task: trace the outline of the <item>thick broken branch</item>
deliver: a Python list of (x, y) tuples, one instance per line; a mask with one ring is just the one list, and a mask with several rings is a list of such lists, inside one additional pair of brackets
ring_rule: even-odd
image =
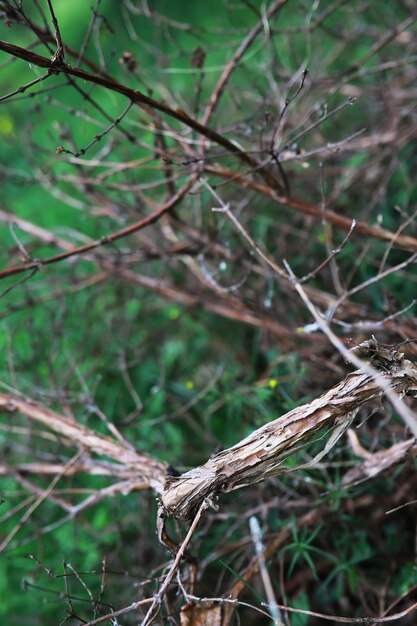
[[(338, 434), (348, 427), (358, 411), (364, 404), (382, 397), (385, 391), (365, 372), (357, 370), (321, 396), (309, 403), (295, 409), (258, 429), (238, 444), (217, 454), (203, 465), (187, 472), (179, 477), (168, 477), (161, 500), (166, 514), (182, 519), (189, 519), (204, 499), (215, 501), (220, 494), (261, 481), (265, 478), (283, 472), (282, 463), (285, 458), (305, 445), (319, 430), (337, 428)], [(392, 390), (400, 396), (417, 393), (417, 367), (398, 353), (386, 359), (386, 350), (381, 347), (372, 353), (372, 365), (380, 370), (382, 375)]]
[[(9, 412), (17, 411), (45, 425), (65, 438), (66, 443), (81, 445), (86, 451), (108, 457), (120, 464), (120, 470), (110, 471), (111, 474), (134, 476), (141, 481), (141, 488), (151, 488), (160, 496), (164, 513), (180, 519), (189, 519), (204, 501), (208, 503), (216, 501), (220, 494), (256, 483), (266, 478), (283, 472), (282, 463), (287, 457), (307, 444), (318, 431), (322, 435), (334, 428), (333, 436), (313, 462), (323, 457), (340, 435), (351, 423), (359, 409), (368, 402), (381, 398), (386, 391), (364, 370), (357, 370), (321, 396), (309, 403), (295, 409), (258, 429), (236, 445), (217, 454), (203, 465), (187, 472), (179, 477), (167, 476), (167, 465), (138, 452), (131, 446), (96, 433), (70, 419), (31, 401), (0, 392), (0, 408)], [(380, 371), (386, 383), (398, 396), (417, 394), (417, 366), (399, 353), (380, 346), (374, 341), (361, 344), (355, 351), (362, 357), (370, 359), (372, 367)], [(394, 455), (383, 453), (387, 458), (379, 460), (377, 474), (416, 450), (414, 439), (397, 445)], [(84, 471), (90, 471), (89, 462), (84, 460), (81, 464)], [(99, 469), (96, 463), (95, 472)], [(378, 460), (373, 456), (374, 463)]]

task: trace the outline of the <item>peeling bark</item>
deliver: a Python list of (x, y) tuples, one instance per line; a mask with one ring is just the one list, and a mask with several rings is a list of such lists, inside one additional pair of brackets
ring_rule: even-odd
[[(323, 429), (336, 429), (337, 438), (349, 426), (359, 409), (367, 403), (383, 396), (384, 392), (368, 373), (359, 371), (350, 374), (343, 380), (321, 396), (309, 403), (294, 409), (275, 420), (266, 424), (232, 447), (217, 454), (203, 465), (187, 472), (179, 477), (167, 477), (161, 500), (164, 513), (179, 519), (190, 519), (205, 498), (213, 506), (221, 494), (255, 483), (283, 472), (282, 463), (288, 456), (308, 443), (314, 434)], [(359, 346), (361, 358), (367, 358), (374, 368), (381, 372), (388, 386), (401, 397), (407, 394), (415, 394), (417, 390), (417, 367), (400, 353), (381, 347), (374, 339)], [(330, 447), (326, 446), (320, 459)]]
[[(214, 506), (221, 494), (256, 483), (270, 476), (274, 476), (287, 471), (281, 466), (286, 458), (309, 443), (314, 435), (332, 433), (322, 450), (308, 465), (313, 464), (325, 455), (349, 426), (362, 406), (383, 396), (388, 387), (400, 397), (417, 395), (417, 366), (396, 350), (383, 347), (373, 339), (359, 345), (352, 351), (381, 374), (382, 380), (377, 383), (366, 369), (355, 371), (312, 402), (301, 406), (266, 424), (232, 447), (217, 454), (201, 466), (193, 469), (178, 477), (169, 475), (169, 466), (139, 452), (129, 443), (98, 434), (73, 420), (30, 400), (0, 392), (0, 409), (10, 412), (17, 411), (57, 432), (66, 445), (77, 445), (85, 450), (84, 458), (72, 468), (71, 472), (86, 471), (94, 473), (108, 473), (120, 476), (125, 475), (140, 481), (140, 488), (152, 488), (160, 498), (161, 506), (158, 522), (159, 535), (162, 542), (168, 544), (164, 526), (164, 518), (169, 515), (179, 519), (190, 519), (202, 503)], [(351, 470), (345, 478), (346, 485), (372, 477), (417, 451), (417, 447), (413, 438), (370, 456), (358, 468)], [(28, 464), (20, 470), (50, 473), (58, 468)], [(117, 462), (114, 466), (89, 458), (89, 452)], [(0, 474), (9, 474), (8, 467), (1, 465)]]

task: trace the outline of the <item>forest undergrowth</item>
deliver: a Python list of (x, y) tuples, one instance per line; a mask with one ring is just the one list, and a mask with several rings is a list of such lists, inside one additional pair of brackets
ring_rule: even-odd
[(412, 624), (417, 623), (416, 465), (417, 319), (416, 315), (417, 207), (416, 9), (412, 1), (346, 0), (303, 2), (297, 0), (121, 1), (0, 0), (0, 70), (0, 340), (3, 356), (0, 373), (0, 614), (8, 625), (229, 625)]

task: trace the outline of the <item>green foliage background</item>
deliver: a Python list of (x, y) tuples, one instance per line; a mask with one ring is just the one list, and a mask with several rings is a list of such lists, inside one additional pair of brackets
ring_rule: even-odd
[[(173, 464), (180, 472), (205, 461), (215, 450), (232, 445), (260, 425), (312, 397), (323, 386), (312, 383), (306, 361), (296, 351), (288, 355), (272, 336), (265, 341), (263, 331), (167, 301), (146, 291), (111, 278), (80, 291), (76, 285), (92, 276), (95, 269), (87, 258), (43, 268), (25, 283), (16, 285), (16, 277), (2, 281), (2, 298), (0, 344), (1, 353), (0, 380), (3, 391), (16, 389), (60, 411), (66, 405), (81, 422), (106, 434), (106, 428), (95, 412), (96, 406), (142, 451)], [(88, 594), (79, 579), (83, 580), (93, 596), (99, 595), (102, 559), (106, 556), (109, 572), (104, 600), (122, 606), (132, 601), (141, 580), (159, 575), (158, 565), (167, 558), (154, 536), (155, 502), (149, 493), (113, 497), (60, 526), (61, 514), (53, 503), (44, 502), (21, 530), (7, 553), (0, 556), (0, 613), (7, 624), (63, 624), (68, 605), (63, 576), (70, 564), (78, 574), (69, 576), (74, 612), (92, 620)], [(157, 1), (151, 2), (153, 10), (192, 27), (167, 36), (168, 30), (141, 15), (129, 18), (140, 39), (131, 41), (119, 2), (101, 2), (100, 10), (107, 22), (98, 35), (109, 73), (136, 89), (135, 78), (124, 74), (118, 60), (126, 48), (134, 52), (143, 82), (136, 86), (163, 101), (169, 91), (192, 109), (198, 73), (189, 60), (194, 49), (204, 41), (208, 48), (207, 71), (200, 98), (205, 102), (226, 62), (256, 18), (250, 3)], [(95, 239), (115, 229), (114, 217), (92, 215), (69, 205), (63, 197), (53, 197), (33, 173), (50, 166), (61, 175), (74, 172), (54, 151), (71, 135), (78, 150), (96, 135), (98, 127), (73, 113), (78, 110), (90, 112), (79, 95), (64, 87), (36, 98), (23, 95), (1, 105), (0, 114), (2, 208), (66, 238), (78, 233)], [(400, 595), (417, 581), (414, 557), (405, 558), (410, 535), (398, 517), (382, 529), (380, 538), (371, 537), (359, 516), (342, 514), (324, 542), (317, 530), (298, 535), (294, 524), (294, 539), (285, 549), (291, 573), (307, 564), (318, 581), (315, 563), (319, 556), (333, 563), (317, 584), (316, 599), (303, 592), (291, 600), (294, 607), (311, 608), (312, 599), (323, 605), (359, 591), (362, 566), (377, 586), (383, 564), (396, 559), (402, 563), (393, 571), (392, 588)], [(325, 24), (329, 32), (350, 28), (364, 31), (349, 47), (338, 46), (325, 29), (312, 32), (311, 39), (290, 29), (312, 20), (328, 3), (289, 2), (278, 19), (282, 33), (273, 44), (282, 73), (291, 76), (305, 59), (313, 76), (347, 71), (366, 54), (373, 42), (372, 31), (407, 18), (401, 3), (370, 2), (366, 11), (358, 12), (360, 2), (347, 3), (352, 9), (336, 11)], [(257, 97), (248, 113), (236, 106), (236, 93), (269, 94), (269, 78), (263, 71), (263, 46), (256, 43), (245, 58), (245, 70), (233, 76), (214, 119), (226, 127), (241, 116), (240, 131), (257, 134)], [(379, 204), (362, 217), (375, 224), (378, 214), (386, 227), (394, 231), (402, 221), (394, 205), (408, 213), (415, 204), (415, 147), (408, 145), (397, 155), (398, 165)], [(365, 125), (370, 133), (384, 111), (371, 111), (366, 97), (323, 128), (323, 138), (334, 143)], [(89, 1), (54, 2), (65, 43), (80, 50), (91, 13)], [(224, 499), (231, 507), (228, 523), (217, 523), (199, 543), (202, 558), (209, 556), (231, 525), (230, 541), (239, 541), (247, 532), (239, 521), (238, 506), (245, 507), (245, 493)], [(15, 236), (37, 259), (53, 254), (56, 249), (33, 241), (30, 235), (0, 224), (0, 261), (4, 268), (16, 252)], [(21, 514), (8, 515), (28, 494), (10, 478), (1, 477), (2, 533), (5, 537)], [(258, 217), (252, 224), (252, 235), (274, 255), (275, 228), (279, 228), (275, 208), (260, 200)], [(338, 470), (318, 471), (304, 474), (322, 494), (321, 501), (334, 501), (335, 512), (345, 495), (338, 483)], [(1, 67), (1, 94), (36, 77), (39, 71), (18, 60)], [(25, 419), (0, 418), (7, 427), (15, 424), (29, 429), (25, 448), (48, 459), (62, 460), (54, 442), (37, 439)], [(383, 285), (403, 308), (415, 295), (415, 284), (393, 274)], [(125, 129), (145, 144), (153, 143), (153, 130), (137, 109), (122, 122)], [(373, 243), (354, 280), (358, 283), (371, 277), (385, 244)], [(94, 88), (94, 96), (112, 119), (121, 113), (125, 104), (120, 96)], [(6, 428), (0, 434), (9, 462), (23, 460), (18, 438)], [(120, 143), (108, 155), (112, 161), (145, 157), (147, 150)], [(77, 476), (64, 483), (74, 489), (95, 489), (109, 484), (105, 478)], [(311, 226), (311, 265), (323, 254), (323, 226), (317, 222)], [(356, 218), (363, 199), (351, 191), (339, 200), (339, 211)], [(378, 283), (357, 300), (382, 313), (383, 289)], [(31, 42), (26, 32), (17, 26), (3, 27), (0, 37), (23, 47)], [(352, 83), (361, 87), (392, 79), (390, 72), (353, 77)], [(346, 156), (340, 176), (347, 176), (364, 165), (362, 153)], [(395, 488), (395, 477), (353, 490), (386, 493)], [(293, 248), (292, 265), (300, 274), (307, 270), (304, 248)], [(348, 243), (341, 258), (341, 266), (351, 267), (358, 253), (357, 243)], [(265, 516), (270, 532), (277, 532), (287, 521), (272, 511)], [(167, 273), (163, 260), (147, 261), (146, 269), (161, 278)], [(135, 198), (128, 194), (121, 199), (116, 189), (113, 202), (134, 209)], [(210, 578), (223, 577), (228, 572), (219, 560), (211, 565)], [(82, 191), (63, 183), (59, 190), (82, 202)], [(337, 468), (350, 461), (349, 455), (338, 449), (332, 459)], [(319, 106), (337, 106), (346, 98), (337, 92)], [(154, 173), (137, 171), (138, 181), (151, 180)], [(300, 615), (291, 619), (292, 626), (311, 623)], [(101, 63), (95, 45), (87, 51), (94, 62)], [(37, 20), (36, 3), (27, 2), (27, 11)], [(296, 323), (307, 323), (308, 315), (297, 310)], [(123, 241), (114, 248), (123, 254), (131, 244)], [(295, 191), (302, 187), (295, 164)], [(303, 147), (308, 150), (315, 137), (307, 137)], [(231, 247), (242, 244), (231, 232)], [(57, 528), (44, 535), (42, 528), (56, 524)], [(406, 253), (396, 251), (393, 255), (400, 262)], [(230, 28), (230, 41), (219, 29)], [(88, 156), (103, 149), (100, 141)], [(136, 413), (138, 402), (134, 388), (144, 408)], [(273, 493), (272, 487), (265, 486), (262, 495)], [(323, 278), (316, 278), (315, 284), (323, 288)], [(179, 266), (169, 270), (181, 277)], [(278, 219), (288, 222), (285, 210)], [(291, 477), (281, 483), (291, 488)], [(182, 211), (192, 211), (191, 201)]]

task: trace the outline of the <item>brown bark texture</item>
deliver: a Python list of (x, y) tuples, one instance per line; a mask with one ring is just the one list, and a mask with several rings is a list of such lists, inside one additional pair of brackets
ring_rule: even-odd
[[(360, 408), (367, 403), (381, 398), (385, 392), (366, 371), (357, 370), (347, 376), (339, 383), (313, 401), (296, 408), (259, 428), (234, 446), (218, 453), (201, 466), (191, 470), (178, 477), (169, 476), (166, 480), (161, 502), (166, 514), (181, 519), (189, 519), (205, 498), (214, 504), (220, 494), (252, 484), (286, 471), (281, 465), (287, 457), (311, 441), (314, 435), (334, 429), (333, 442), (349, 426)], [(388, 386), (400, 396), (413, 395), (417, 392), (417, 366), (398, 352), (384, 348), (372, 340), (362, 344), (359, 352), (375, 368), (382, 372)], [(320, 457), (330, 448), (331, 438)]]

